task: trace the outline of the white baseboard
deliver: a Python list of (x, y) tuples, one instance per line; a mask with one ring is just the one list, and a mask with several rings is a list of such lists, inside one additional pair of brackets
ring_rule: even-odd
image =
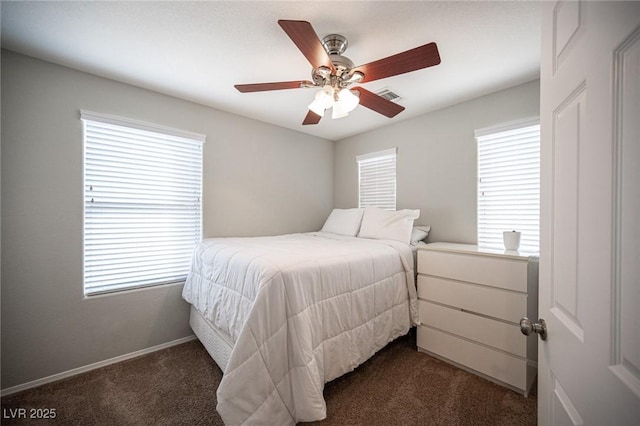
[(151, 347), (129, 353), (66, 371), (25, 383), (1, 390), (0, 395), (2, 397), (32, 388), (73, 376), (123, 361), (170, 347), (191, 341), (196, 339), (195, 335), (186, 337)]

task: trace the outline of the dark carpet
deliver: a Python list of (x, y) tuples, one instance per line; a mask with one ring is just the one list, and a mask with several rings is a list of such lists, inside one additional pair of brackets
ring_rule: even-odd
[[(223, 425), (216, 411), (216, 389), (222, 373), (198, 341), (193, 341), (2, 398), (2, 424), (134, 425)], [(327, 404), (327, 420), (306, 424), (327, 425), (536, 425), (536, 391), (528, 398), (416, 351), (414, 332), (393, 342), (356, 370), (327, 384), (324, 393)], [(25, 409), (26, 416), (46, 413), (37, 409), (55, 409), (56, 418), (51, 420), (15, 418), (18, 413), (17, 409)]]

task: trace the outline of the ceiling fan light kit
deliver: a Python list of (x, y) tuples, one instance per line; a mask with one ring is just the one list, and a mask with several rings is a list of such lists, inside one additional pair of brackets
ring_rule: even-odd
[(332, 119), (341, 118), (347, 116), (349, 112), (355, 109), (359, 102), (359, 95), (354, 94), (353, 92), (346, 88), (335, 88), (328, 84), (316, 93), (313, 102), (309, 105), (308, 109), (322, 117), (324, 116), (324, 111), (332, 107)]
[[(348, 89), (342, 89), (338, 94), (338, 103), (345, 111), (349, 112), (355, 109), (359, 103), (359, 92), (355, 92)], [(358, 93), (358, 95), (354, 94)]]
[(321, 116), (324, 116), (324, 111), (332, 106), (334, 101), (334, 91), (331, 86), (327, 85), (317, 92), (314, 98), (314, 101), (309, 105), (308, 109)]
[(318, 124), (327, 109), (332, 108), (332, 119), (345, 117), (360, 104), (374, 111), (391, 118), (403, 111), (403, 107), (361, 87), (350, 88), (353, 84), (364, 83), (426, 68), (440, 63), (440, 58), (436, 43), (431, 43), (363, 65), (355, 67), (350, 59), (342, 55), (348, 46), (348, 41), (343, 35), (331, 34), (320, 40), (310, 24), (305, 21), (278, 20), (278, 23), (312, 65), (311, 82), (307, 80), (271, 83), (239, 84), (234, 86), (242, 93), (299, 88), (320, 88), (308, 108), (308, 112), (302, 125)]

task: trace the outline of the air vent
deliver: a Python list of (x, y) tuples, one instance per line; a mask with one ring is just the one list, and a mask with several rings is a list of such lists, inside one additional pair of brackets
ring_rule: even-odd
[(397, 102), (401, 100), (400, 96), (388, 88), (383, 88), (383, 89), (375, 93), (383, 98), (394, 102)]

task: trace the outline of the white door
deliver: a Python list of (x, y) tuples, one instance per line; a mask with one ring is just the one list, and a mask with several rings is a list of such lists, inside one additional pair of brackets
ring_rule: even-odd
[(548, 336), (539, 346), (539, 425), (640, 425), (640, 43), (640, 2), (561, 1), (542, 3), (541, 125), (542, 184), (539, 316), (546, 321)]

